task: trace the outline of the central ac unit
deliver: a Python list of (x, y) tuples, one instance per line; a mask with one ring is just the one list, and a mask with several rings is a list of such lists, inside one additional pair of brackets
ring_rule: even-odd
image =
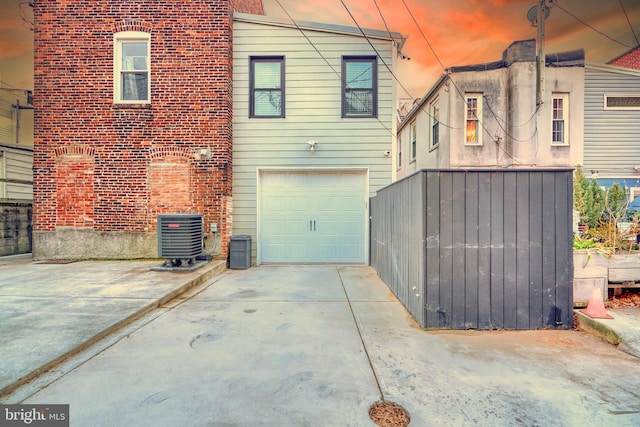
[(158, 236), (158, 247), (159, 257), (167, 259), (167, 263), (174, 267), (179, 267), (185, 262), (189, 265), (194, 264), (197, 256), (202, 255), (204, 233), (203, 218), (203, 214), (159, 214), (157, 228)]

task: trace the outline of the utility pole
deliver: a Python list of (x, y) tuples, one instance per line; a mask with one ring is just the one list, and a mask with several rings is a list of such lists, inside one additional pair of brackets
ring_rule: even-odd
[(527, 14), (527, 18), (531, 23), (531, 25), (537, 27), (537, 39), (536, 43), (537, 49), (537, 66), (536, 97), (536, 105), (539, 106), (543, 103), (544, 99), (545, 73), (545, 57), (544, 48), (545, 26), (545, 20), (549, 17), (550, 11), (549, 7), (546, 4), (546, 0), (540, 0), (537, 5), (531, 8)]

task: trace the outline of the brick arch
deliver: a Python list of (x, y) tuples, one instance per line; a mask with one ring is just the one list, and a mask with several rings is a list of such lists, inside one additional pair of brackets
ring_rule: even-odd
[(113, 34), (126, 31), (137, 31), (141, 32), (150, 33), (152, 29), (152, 24), (143, 20), (137, 19), (128, 19), (120, 21), (113, 23)]
[(54, 153), (56, 158), (68, 155), (83, 156), (87, 156), (93, 159), (95, 155), (95, 148), (90, 146), (79, 144), (69, 145), (59, 146), (54, 149)]
[(152, 147), (149, 153), (150, 160), (152, 163), (155, 162), (164, 161), (168, 159), (173, 159), (174, 162), (188, 162), (194, 157), (191, 149), (187, 147), (166, 146), (166, 147)]

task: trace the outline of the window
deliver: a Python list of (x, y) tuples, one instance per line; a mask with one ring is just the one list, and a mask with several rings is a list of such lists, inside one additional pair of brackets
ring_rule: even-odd
[(412, 122), (410, 126), (410, 136), (411, 146), (410, 144), (411, 161), (415, 161), (416, 158), (417, 148), (416, 149), (417, 141), (416, 122)]
[(272, 118), (285, 117), (284, 57), (281, 56), (277, 57), (250, 57), (250, 117), (259, 117)]
[(400, 169), (402, 165), (402, 141), (401, 136), (398, 136), (397, 141), (397, 169)]
[(342, 62), (342, 117), (377, 117), (377, 57), (343, 57)]
[(608, 95), (604, 94), (604, 110), (640, 110), (640, 94), (614, 94)]
[(119, 103), (124, 103), (137, 104), (150, 102), (150, 34), (142, 32), (129, 31), (116, 33), (114, 37), (114, 102)]
[(439, 144), (439, 99), (437, 98), (431, 103), (430, 108), (431, 131), (430, 138), (430, 149), (437, 147)]
[(554, 93), (552, 96), (552, 130), (551, 141), (552, 145), (567, 145), (569, 141), (568, 138), (568, 127), (567, 123), (568, 115), (568, 94), (560, 94)]
[(482, 143), (481, 121), (482, 113), (482, 94), (477, 93), (465, 94), (465, 120), (466, 124), (465, 145), (481, 145)]

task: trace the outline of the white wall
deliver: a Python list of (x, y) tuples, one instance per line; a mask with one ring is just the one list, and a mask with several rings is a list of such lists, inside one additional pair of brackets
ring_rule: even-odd
[[(463, 71), (449, 74), (441, 86), (431, 90), (421, 103), (420, 111), (410, 114), (402, 124), (403, 161), (398, 173), (398, 178), (409, 175), (416, 170), (427, 168), (538, 167), (573, 167), (580, 163), (583, 155), (584, 125), (584, 68), (579, 66), (553, 68), (547, 66), (544, 103), (538, 109), (536, 105), (536, 62), (516, 62), (507, 67), (482, 71)], [(554, 93), (569, 93), (569, 144), (565, 146), (552, 146), (551, 141), (551, 98)], [(465, 146), (464, 95), (471, 92), (483, 93), (483, 109), (481, 121), (482, 146)], [(429, 150), (430, 119), (428, 115), (430, 104), (437, 95), (440, 101), (440, 144), (437, 149)], [(415, 120), (417, 124), (418, 145), (416, 162), (410, 162), (410, 124)]]

